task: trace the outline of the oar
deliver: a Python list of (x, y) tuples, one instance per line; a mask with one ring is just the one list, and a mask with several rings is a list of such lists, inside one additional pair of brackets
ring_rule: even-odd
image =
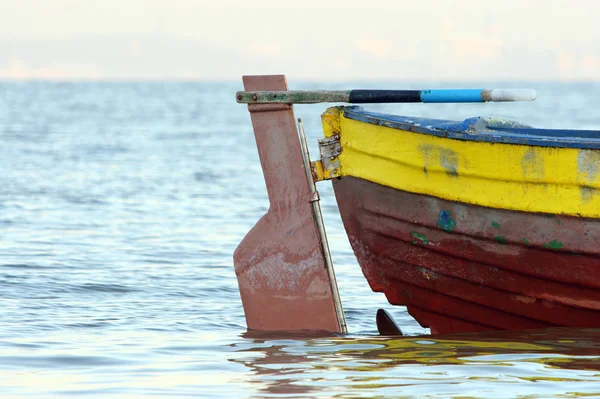
[(259, 104), (272, 103), (299, 104), (332, 103), (415, 103), (419, 102), (428, 103), (464, 103), (487, 102), (532, 101), (537, 97), (535, 90), (529, 89), (435, 89), (433, 90), (356, 90), (334, 91), (241, 91), (236, 94), (237, 103)]

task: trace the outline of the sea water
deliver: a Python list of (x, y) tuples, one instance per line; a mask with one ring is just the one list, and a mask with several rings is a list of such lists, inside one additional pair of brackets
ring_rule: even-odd
[[(0, 82), (0, 398), (145, 397), (412, 397), (561, 398), (600, 395), (600, 330), (553, 329), (524, 333), (469, 334), (449, 337), (432, 337), (400, 307), (390, 307), (383, 295), (370, 291), (348, 243), (329, 183), (319, 183), (326, 227), (349, 331), (347, 336), (318, 337), (247, 334), (231, 253), (246, 233), (269, 207), (247, 108), (234, 102), (242, 83), (156, 82), (30, 82)], [(474, 116), (502, 116), (539, 127), (600, 129), (600, 86), (591, 84), (539, 83), (531, 85), (472, 82), (438, 87), (535, 87), (539, 98), (533, 103), (489, 104), (417, 104), (366, 106), (374, 111), (460, 120)], [(323, 83), (299, 82), (292, 89), (393, 88), (427, 88), (425, 83), (374, 82)], [(303, 118), (313, 156), (321, 133), (319, 116), (325, 105), (296, 106), (296, 115)], [(377, 308), (389, 310), (408, 337), (398, 339), (378, 337), (374, 320)]]

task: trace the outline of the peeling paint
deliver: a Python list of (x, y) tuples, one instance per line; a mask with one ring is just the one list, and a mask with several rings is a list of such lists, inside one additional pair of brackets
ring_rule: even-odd
[(581, 186), (580, 188), (580, 192), (581, 198), (583, 202), (587, 202), (591, 200), (597, 192), (597, 191), (594, 187), (586, 186)]
[(439, 146), (427, 144), (423, 144), (418, 147), (424, 158), (424, 167), (425, 169), (430, 166), (435, 166), (439, 165), (446, 173), (449, 176), (454, 177), (458, 177), (458, 154), (454, 151), (450, 149)]
[(543, 244), (542, 247), (544, 248), (548, 248), (556, 250), (564, 247), (564, 244), (556, 239), (547, 244)]
[(246, 268), (246, 281), (251, 288), (261, 291), (297, 291), (301, 284), (305, 284), (305, 277), (310, 275), (310, 271), (322, 262), (322, 255), (319, 251), (315, 250), (311, 255), (299, 261), (290, 262), (286, 260), (286, 255), (282, 252), (274, 253), (264, 257), (259, 262), (255, 261), (250, 268)]
[(600, 152), (593, 150), (587, 150), (583, 149), (579, 151), (577, 158), (577, 165), (580, 176), (588, 182), (594, 182), (597, 178), (599, 170), (600, 162)]
[(437, 226), (443, 230), (450, 232), (454, 230), (456, 224), (454, 219), (451, 218), (451, 212), (446, 210), (442, 210), (439, 215), (438, 221), (437, 222)]
[(535, 149), (531, 148), (526, 151), (521, 160), (521, 166), (522, 172), (525, 177), (540, 179), (545, 176), (545, 170), (543, 157), (538, 156)]
[(327, 297), (330, 293), (330, 289), (329, 282), (324, 280), (318, 276), (316, 276), (307, 288), (306, 293), (312, 296), (319, 295)]
[(437, 279), (437, 275), (434, 271), (426, 269), (427, 268), (422, 267), (418, 267), (418, 269), (423, 275), (427, 280), (436, 279)]
[(413, 240), (413, 244), (417, 244), (420, 243), (424, 245), (427, 245), (429, 241), (428, 240), (425, 236), (426, 235), (413, 231), (410, 232), (411, 237), (418, 239), (414, 241)]
[(580, 186), (580, 195), (583, 202), (588, 202), (593, 198), (597, 191), (593, 184), (597, 180), (600, 169), (600, 152), (592, 150), (587, 150), (583, 149), (579, 151), (577, 158), (577, 165), (579, 177), (587, 183)]
[(517, 301), (527, 304), (532, 304), (536, 302), (536, 298), (532, 298), (532, 297), (514, 294), (515, 295), (510, 295), (510, 298)]
[(556, 215), (552, 214), (547, 214), (546, 217), (550, 219), (554, 219), (554, 221), (556, 224), (561, 225), (561, 221), (558, 219)]
[(448, 175), (451, 176), (458, 177), (457, 166), (458, 168), (458, 158), (457, 154), (453, 151), (448, 149), (443, 148), (439, 148), (440, 154), (440, 163)]

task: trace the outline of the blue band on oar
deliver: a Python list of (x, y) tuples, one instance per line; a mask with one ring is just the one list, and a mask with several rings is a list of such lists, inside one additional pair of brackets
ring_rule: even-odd
[(472, 102), (483, 102), (481, 94), (484, 89), (438, 89), (434, 90), (422, 90), (420, 93), (420, 100), (424, 103), (449, 103)]

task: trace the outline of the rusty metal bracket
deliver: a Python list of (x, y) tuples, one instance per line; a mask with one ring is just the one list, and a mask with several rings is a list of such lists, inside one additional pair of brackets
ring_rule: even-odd
[(321, 160), (313, 163), (313, 167), (318, 180), (329, 180), (341, 176), (341, 168), (338, 156), (342, 153), (342, 149), (339, 135), (335, 135), (318, 140)]

